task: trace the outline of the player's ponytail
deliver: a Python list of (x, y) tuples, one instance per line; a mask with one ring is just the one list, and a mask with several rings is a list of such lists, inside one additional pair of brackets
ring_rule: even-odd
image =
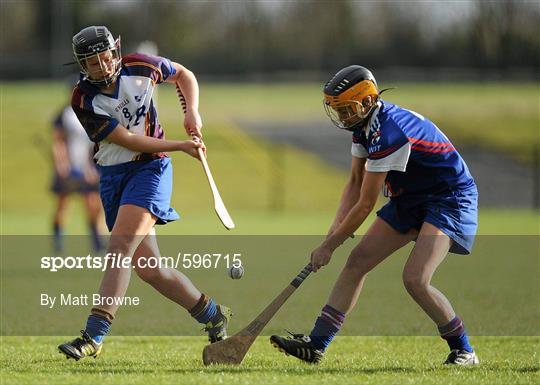
[(383, 88), (380, 92), (379, 90), (379, 96), (384, 92), (390, 90), (396, 89), (398, 87), (389, 87), (384, 89)]

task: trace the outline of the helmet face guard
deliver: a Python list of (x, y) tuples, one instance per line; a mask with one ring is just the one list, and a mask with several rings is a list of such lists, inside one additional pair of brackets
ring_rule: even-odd
[(335, 126), (341, 129), (352, 130), (354, 131), (354, 127), (361, 123), (369, 113), (371, 109), (366, 112), (366, 108), (360, 102), (353, 100), (348, 100), (332, 104), (325, 100), (324, 99), (323, 104), (327, 115)]
[(375, 79), (369, 70), (360, 66), (349, 66), (338, 72), (324, 87), (324, 97), (323, 104), (327, 115), (335, 126), (341, 129), (353, 131), (364, 122), (373, 110), (377, 103), (379, 93)]
[(102, 87), (106, 87), (115, 82), (119, 75), (121, 70), (121, 62), (120, 37), (115, 40), (106, 27), (98, 27), (92, 26), (84, 29), (73, 37), (73, 53), (76, 60), (85, 79), (95, 86)]

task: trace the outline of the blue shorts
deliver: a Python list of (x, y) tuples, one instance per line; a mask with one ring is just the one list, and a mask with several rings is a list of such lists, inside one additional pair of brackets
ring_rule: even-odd
[(120, 206), (130, 204), (145, 208), (157, 218), (156, 224), (164, 224), (179, 219), (179, 214), (169, 205), (172, 192), (172, 167), (170, 158), (160, 158), (155, 160), (143, 161), (135, 161), (109, 166), (97, 166), (100, 173), (100, 194), (105, 213), (107, 228), (112, 231)]
[(433, 225), (450, 237), (453, 241), (450, 252), (458, 254), (470, 254), (472, 249), (477, 229), (477, 220), (478, 212), (477, 208), (478, 194), (476, 188), (459, 191), (455, 191), (444, 195), (427, 195), (415, 197), (409, 196), (400, 196), (392, 199), (377, 212), (378, 216), (399, 232), (405, 233), (412, 229), (420, 230), (423, 223), (427, 222)]

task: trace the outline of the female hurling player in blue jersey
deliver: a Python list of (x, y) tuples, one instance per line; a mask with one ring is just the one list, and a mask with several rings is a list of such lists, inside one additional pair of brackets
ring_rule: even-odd
[[(101, 284), (97, 303), (93, 302), (91, 312), (81, 336), (58, 347), (67, 358), (79, 359), (100, 354), (104, 338), (108, 333), (121, 299), (125, 296), (132, 268), (138, 276), (151, 285), (160, 293), (189, 311), (193, 318), (204, 325), (211, 343), (226, 338), (226, 328), (231, 316), (231, 311), (200, 292), (185, 275), (174, 269), (162, 267), (151, 268), (160, 256), (153, 225), (166, 223), (178, 219), (178, 214), (170, 205), (172, 189), (172, 164), (166, 152), (182, 151), (196, 158), (199, 147), (204, 149), (201, 132), (202, 122), (198, 110), (199, 88), (194, 74), (181, 65), (162, 57), (137, 54), (121, 56), (119, 38), (115, 39), (105, 26), (92, 26), (83, 29), (72, 38), (74, 56), (80, 68), (81, 78), (73, 92), (72, 107), (89, 137), (96, 144), (94, 157), (100, 173), (100, 194), (111, 236), (107, 251), (118, 260), (132, 262), (128, 269), (116, 261), (106, 269)], [(188, 135), (196, 137), (196, 140), (180, 141), (165, 140), (152, 99), (154, 88), (162, 82), (174, 84), (185, 97), (184, 127)]]
[(271, 341), (273, 345), (302, 360), (313, 363), (320, 361), (326, 349), (355, 305), (368, 272), (397, 250), (415, 240), (415, 245), (404, 267), (403, 280), (406, 290), (436, 325), (441, 336), (449, 344), (450, 352), (444, 364), (464, 365), (477, 365), (478, 359), (470, 344), (462, 319), (457, 316), (447, 298), (431, 284), (432, 275), (448, 253), (470, 254), (477, 228), (477, 191), (475, 183), (465, 163), (448, 138), (430, 121), (418, 113), (401, 108), (381, 99), (376, 80), (370, 71), (362, 66), (352, 65), (339, 71), (324, 87), (324, 107), (332, 122), (338, 127), (352, 132), (352, 169), (335, 218), (324, 242), (311, 253), (313, 272), (328, 264), (334, 251), (359, 228), (374, 208), (382, 188), (391, 199), (377, 213), (377, 217), (363, 238), (351, 253), (335, 284), (328, 300), (309, 335), (295, 334), (287, 338), (272, 336)]

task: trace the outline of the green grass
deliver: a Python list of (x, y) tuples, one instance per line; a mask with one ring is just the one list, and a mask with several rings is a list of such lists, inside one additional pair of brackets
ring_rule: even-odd
[[(411, 83), (381, 84), (381, 87), (394, 86), (398, 88), (384, 93), (384, 99), (424, 115), (437, 124), (450, 138), (458, 143), (467, 143), (508, 153), (518, 159), (531, 162), (534, 146), (540, 145), (540, 109), (540, 89), (538, 83), (453, 83), (419, 84)], [(327, 120), (321, 105), (322, 96), (320, 84), (300, 83), (296, 84), (227, 84), (213, 85), (203, 88), (204, 96), (203, 110), (220, 119), (232, 117), (254, 120), (274, 121), (277, 128), (287, 129), (287, 122), (299, 122), (307, 120)]]
[[(209, 161), (227, 206), (234, 211), (262, 211), (278, 206), (285, 212), (332, 211), (339, 198), (347, 173), (326, 164), (314, 155), (286, 146), (279, 149), (282, 167), (277, 166), (275, 145), (262, 140), (254, 140), (240, 131), (235, 123), (237, 119), (273, 121), (278, 129), (286, 129), (288, 121), (326, 120), (320, 101), (320, 85), (309, 83), (287, 84), (202, 84), (201, 104), (209, 153)], [(462, 142), (498, 148), (520, 159), (530, 161), (533, 146), (538, 142), (539, 112), (539, 93), (537, 85), (526, 83), (495, 83), (471, 84), (437, 84), (433, 85), (401, 84), (398, 89), (387, 94), (388, 100), (423, 113), (437, 123), (449, 136)], [(1, 186), (0, 201), (2, 212), (8, 219), (18, 216), (47, 215), (54, 203), (48, 190), (51, 175), (50, 158), (50, 124), (56, 112), (68, 98), (68, 90), (61, 83), (47, 82), (26, 82), (18, 83), (2, 82), (0, 97), (1, 167), (0, 182)], [(210, 195), (200, 167), (195, 161), (179, 154), (174, 156), (175, 172), (174, 205), (182, 209), (188, 201), (191, 208), (207, 210), (210, 205)], [(159, 104), (159, 116), (169, 138), (185, 138), (180, 121), (180, 113), (173, 87), (160, 87)], [(11, 223), (2, 219), (1, 234), (13, 234)], [(205, 231), (213, 231), (210, 224)]]
[[(205, 138), (209, 151), (208, 159), (221, 193), (229, 209), (260, 212), (279, 205), (283, 210), (306, 211), (318, 209), (322, 206), (334, 207), (342, 192), (334, 186), (343, 186), (347, 174), (326, 164), (313, 154), (297, 151), (291, 147), (286, 146), (281, 149), (283, 168), (275, 168), (273, 145), (267, 142), (253, 140), (226, 119), (208, 118), (206, 127), (207, 133)], [(49, 156), (50, 140), (50, 122), (57, 106), (61, 105), (65, 90), (54, 83), (4, 84), (2, 103), (2, 143), (1, 182), (2, 234), (13, 234), (18, 231), (17, 218), (29, 218), (26, 235), (48, 232), (48, 226), (35, 231), (31, 221), (37, 216), (36, 221), (47, 221), (54, 204), (53, 196), (48, 191), (51, 175)], [(173, 154), (175, 183), (173, 205), (183, 211), (185, 207), (204, 213), (212, 210), (212, 198), (200, 164), (182, 154)], [(163, 92), (160, 96), (160, 115), (169, 137), (181, 138), (186, 136), (179, 122), (178, 102), (174, 100), (174, 96)], [(32, 114), (24, 113), (27, 103), (35, 105)], [(37, 101), (49, 99), (53, 108)], [(212, 231), (214, 220), (206, 226), (206, 231)], [(305, 190), (307, 181), (310, 185), (309, 195)], [(42, 144), (36, 143), (36, 138), (42, 138)]]
[[(473, 257), (449, 257), (435, 276), (435, 284), (446, 292), (475, 335), (501, 335), (473, 338), (483, 364), (471, 370), (457, 370), (438, 366), (446, 353), (445, 345), (436, 337), (344, 337), (354, 335), (433, 335), (433, 326), (404, 292), (400, 277), (407, 249), (386, 261), (370, 275), (358, 306), (321, 367), (307, 366), (280, 356), (263, 339), (257, 342), (241, 368), (202, 367), (199, 356), (205, 340), (201, 337), (109, 337), (103, 358), (76, 363), (62, 359), (54, 350), (63, 337), (2, 337), (2, 384), (147, 383), (157, 384), (256, 383), (304, 384), (308, 383), (417, 384), (518, 384), (538, 383), (538, 337), (515, 337), (536, 335), (539, 317), (538, 248), (531, 236), (540, 234), (538, 211), (489, 208), (480, 210), (479, 233), (496, 237), (479, 237)], [(320, 100), (320, 84), (202, 84), (202, 107), (209, 161), (223, 197), (238, 227), (233, 233), (224, 230), (213, 212), (211, 195), (199, 164), (180, 154), (174, 155), (175, 181), (173, 204), (184, 217), (180, 222), (159, 228), (159, 234), (172, 235), (246, 235), (267, 234), (324, 235), (333, 217), (347, 173), (330, 166), (312, 154), (287, 146), (280, 149), (282, 167), (275, 166), (276, 146), (250, 137), (237, 128), (236, 118), (273, 120), (279, 128), (286, 129), (287, 122), (325, 119)], [(50, 121), (67, 96), (67, 90), (57, 82), (1, 83), (1, 154), (0, 195), (1, 235), (27, 235), (49, 234), (54, 201), (47, 188), (50, 178)], [(461, 84), (425, 85), (403, 84), (385, 96), (389, 100), (427, 115), (455, 140), (499, 148), (527, 162), (538, 135), (538, 86), (530, 84)], [(23, 245), (11, 251), (9, 236), (2, 243), (2, 335), (36, 335), (36, 327), (58, 328), (57, 335), (78, 330), (88, 308), (68, 308), (58, 312), (44, 312), (36, 302), (36, 294), (44, 291), (94, 291), (101, 275), (98, 271), (49, 273), (40, 271), (35, 258), (50, 253), (47, 237), (23, 238)], [(254, 317), (306, 261), (308, 250), (316, 244), (316, 238), (265, 238), (247, 237), (246, 277), (233, 283), (222, 270), (186, 272), (196, 284), (234, 307), (236, 314), (231, 330), (233, 334)], [(119, 335), (199, 335), (188, 315), (172, 303), (156, 295), (150, 287), (134, 277), (127, 295), (140, 294), (144, 304), (138, 311), (123, 310), (113, 331)], [(283, 328), (309, 328), (355, 240), (346, 242), (326, 269), (308, 280), (285, 307), (296, 312), (282, 310), (264, 332), (282, 332)], [(159, 115), (169, 138), (184, 138), (180, 114), (173, 88), (164, 86), (159, 96)], [(68, 234), (87, 234), (82, 207), (75, 201), (69, 215)], [(163, 252), (184, 247), (196, 238), (167, 237), (161, 246)], [(223, 242), (235, 242), (233, 237), (211, 237), (196, 247), (217, 247)], [(369, 221), (356, 233), (363, 234)]]
[[(319, 86), (314, 84), (282, 85), (249, 85), (211, 84), (202, 86), (202, 106), (210, 164), (226, 204), (238, 224), (235, 234), (321, 234), (327, 231), (348, 173), (328, 165), (312, 154), (289, 146), (279, 147), (281, 168), (275, 162), (276, 147), (267, 141), (255, 140), (237, 128), (235, 118), (273, 120), (283, 129), (288, 121), (311, 119), (325, 119), (320, 104)], [(67, 96), (67, 90), (61, 84), (48, 82), (35, 83), (3, 83), (1, 103), (1, 145), (0, 204), (2, 211), (0, 234), (50, 234), (50, 218), (54, 208), (54, 197), (48, 190), (51, 176), (50, 157), (50, 121)], [(496, 142), (510, 152), (518, 141), (530, 146), (537, 135), (537, 88), (526, 84), (492, 84), (424, 85), (404, 84), (400, 89), (407, 90), (408, 99), (398, 99), (402, 94), (396, 91), (388, 94), (389, 99), (420, 111), (428, 110), (433, 112), (435, 120), (455, 119), (459, 124), (450, 121), (444, 125), (447, 132), (482, 143)], [(177, 224), (160, 228), (161, 234), (224, 234), (212, 211), (212, 199), (200, 165), (182, 154), (173, 154), (175, 186), (172, 203), (185, 218)], [(481, 234), (539, 234), (538, 213), (525, 210), (486, 209), (481, 211), (480, 230)], [(169, 138), (183, 138), (177, 100), (172, 87), (164, 86), (159, 96), (160, 117)], [(69, 217), (68, 234), (85, 234), (84, 216), (79, 204), (75, 202)], [(527, 121), (507, 135), (507, 128), (518, 116)], [(491, 108), (489, 113), (473, 106), (475, 97)], [(470, 121), (485, 119), (485, 123), (473, 128)], [(500, 99), (502, 95), (521, 94), (521, 98)], [(503, 111), (500, 104), (504, 100), (513, 106)], [(27, 105), (33, 105), (32, 113), (26, 113)]]
[(87, 384), (91, 383), (108, 384), (198, 384), (285, 384), (289, 385), (320, 384), (415, 384), (480, 385), (537, 384), (539, 380), (538, 338), (514, 337), (510, 338), (472, 337), (482, 364), (473, 368), (442, 367), (440, 363), (447, 353), (445, 344), (437, 337), (338, 337), (329, 350), (323, 362), (317, 366), (310, 366), (290, 357), (286, 357), (271, 347), (266, 338), (262, 337), (257, 340), (242, 365), (237, 367), (221, 366), (203, 367), (200, 356), (204, 343), (204, 338), (188, 337), (112, 337), (107, 340), (103, 355), (97, 359), (89, 359), (77, 362), (65, 359), (56, 352), (56, 345), (64, 341), (64, 337), (9, 337), (2, 340), (2, 384)]
[[(181, 220), (166, 226), (157, 226), (157, 235), (198, 235), (202, 234), (211, 235), (282, 235), (286, 234), (297, 235), (318, 235), (326, 233), (334, 217), (334, 211), (328, 210), (298, 211), (245, 210), (233, 208), (229, 210), (237, 226), (234, 231), (227, 231), (220, 223), (211, 206), (202, 208), (192, 207), (182, 202), (178, 202), (175, 206), (181, 214)], [(478, 235), (540, 235), (540, 218), (539, 213), (532, 210), (522, 209), (480, 209)], [(40, 212), (24, 212), (12, 210), (7, 210), (3, 213), (4, 229), (4, 235), (46, 235), (51, 233), (50, 219), (52, 215), (52, 207), (48, 207)], [(88, 234), (83, 206), (79, 199), (74, 198), (70, 206), (66, 230), (66, 235), (79, 235)], [(355, 234), (364, 234), (374, 218), (373, 212)], [(211, 196), (206, 198), (211, 202)]]
[[(540, 282), (538, 278), (538, 236), (499, 236), (478, 236), (472, 256), (449, 255), (433, 277), (433, 285), (446, 294), (459, 315), (465, 319), (470, 334), (490, 336), (533, 336), (537, 334), (540, 311)], [(174, 258), (184, 253), (240, 253), (246, 273), (241, 280), (230, 280), (225, 259), (208, 269), (183, 267), (181, 256), (178, 267), (202, 291), (233, 308), (235, 316), (229, 332), (235, 333), (253, 319), (308, 261), (309, 252), (322, 241), (322, 236), (163, 236), (158, 239), (161, 255)], [(103, 273), (95, 269), (65, 269), (55, 272), (40, 268), (42, 257), (54, 255), (49, 237), (4, 236), (2, 240), (2, 282), (0, 335), (60, 335), (67, 331), (78, 332), (92, 303), (80, 306), (60, 306), (59, 301), (52, 310), (39, 304), (42, 293), (58, 297), (62, 293), (77, 296), (95, 293)], [(420, 310), (405, 290), (401, 279), (403, 267), (413, 244), (396, 252), (370, 273), (355, 311), (350, 314), (341, 335), (407, 335), (430, 336), (434, 331), (434, 325)], [(199, 333), (190, 315), (174, 303), (160, 295), (133, 272), (127, 295), (140, 297), (140, 305), (121, 307), (113, 330), (116, 335), (172, 335), (195, 336)], [(350, 239), (335, 252), (329, 265), (309, 278), (267, 326), (266, 333), (277, 333), (284, 329), (307, 331), (327, 297), (352, 248), (359, 242)], [(88, 239), (73, 237), (66, 239), (67, 256), (99, 256), (88, 249)]]

